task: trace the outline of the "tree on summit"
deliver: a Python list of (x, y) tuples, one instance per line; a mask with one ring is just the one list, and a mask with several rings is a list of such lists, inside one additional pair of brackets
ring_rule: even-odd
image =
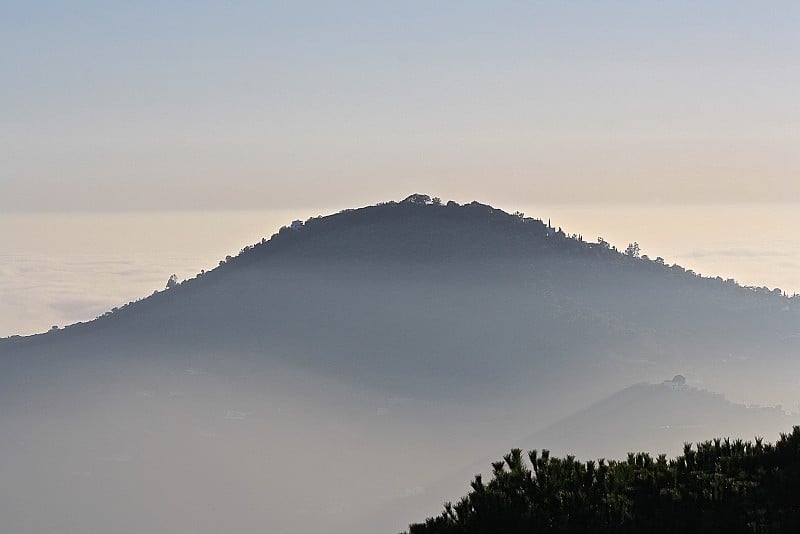
[(635, 258), (639, 258), (641, 250), (638, 242), (634, 242), (629, 244), (625, 251), (625, 255)]
[(420, 204), (430, 204), (432, 201), (430, 195), (420, 194), (412, 194), (406, 198), (402, 201), (403, 203)]
[(166, 289), (171, 289), (176, 286), (178, 285), (178, 279), (176, 274), (172, 274), (169, 278), (166, 284)]

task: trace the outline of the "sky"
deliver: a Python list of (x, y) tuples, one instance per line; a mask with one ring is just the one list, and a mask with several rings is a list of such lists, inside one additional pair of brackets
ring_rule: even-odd
[(500, 204), (606, 203), (610, 204), (785, 203), (800, 202), (800, 61), (800, 4), (792, 1), (554, 2), (276, 2), (140, 1), (5, 2), (0, 7), (0, 212), (303, 209), (352, 206), (401, 197), (413, 191)]
[(645, 253), (750, 284), (799, 291), (800, 239), (792, 233), (800, 221), (800, 105), (800, 4), (796, 2), (675, 1), (533, 2), (394, 2), (24, 1), (0, 0), (0, 335), (28, 333), (91, 318), (112, 307), (159, 290), (172, 272), (188, 278), (290, 221), (421, 193), (462, 202), (477, 201), (547, 219), (592, 239), (601, 235), (621, 247), (637, 239)]

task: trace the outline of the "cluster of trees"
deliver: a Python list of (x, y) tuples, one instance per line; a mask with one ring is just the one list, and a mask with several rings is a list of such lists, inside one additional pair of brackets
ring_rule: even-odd
[(654, 458), (645, 453), (629, 454), (626, 461), (581, 462), (570, 456), (563, 458), (550, 457), (547, 451), (529, 453), (530, 468), (519, 449), (512, 450), (503, 460), (493, 464), (493, 477), (487, 484), (477, 475), (469, 494), (454, 505), (448, 503), (441, 515), (410, 526), (409, 534), (469, 534), (551, 532), (609, 533), (660, 532), (716, 532), (735, 533), (800, 532), (800, 427), (796, 426), (791, 434), (783, 434), (775, 444), (766, 444), (760, 439), (750, 442), (715, 439), (695, 446), (685, 445), (683, 455), (669, 461), (662, 455)]

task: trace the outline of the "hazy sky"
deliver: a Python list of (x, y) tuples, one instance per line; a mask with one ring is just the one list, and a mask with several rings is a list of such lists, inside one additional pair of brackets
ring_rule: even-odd
[(299, 208), (370, 203), (420, 190), (448, 198), (476, 198), (493, 203), (626, 202), (751, 202), (800, 201), (800, 5), (797, 1), (637, 2), (415, 2), (164, 2), (1, 2), (0, 14), (0, 211), (74, 210)]

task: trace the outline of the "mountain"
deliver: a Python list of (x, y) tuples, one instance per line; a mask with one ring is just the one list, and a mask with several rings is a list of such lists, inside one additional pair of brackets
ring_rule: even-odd
[(638, 384), (624, 389), (524, 439), (524, 444), (530, 448), (546, 448), (560, 455), (570, 454), (587, 459), (599, 457), (612, 458), (624, 458), (627, 451), (646, 452), (673, 456), (681, 452), (686, 441), (696, 443), (713, 437), (734, 436), (750, 439), (760, 436), (774, 438), (800, 422), (797, 415), (790, 416), (779, 407), (746, 406), (728, 401), (723, 395), (669, 381), (658, 384)]
[[(538, 220), (512, 215), (479, 203), (437, 205), (421, 194), (407, 199), (309, 220), (294, 230), (285, 227), (269, 240), (247, 248), (214, 270), (93, 321), (47, 334), (5, 342), (6, 351), (117, 353), (167, 350), (259, 353), (402, 396), (459, 399), (467, 388), (471, 395), (491, 394), (489, 383), (504, 390), (543, 387), (562, 373), (603, 382), (597, 391), (608, 391), (607, 377), (615, 388), (679, 371), (694, 373), (715, 390), (733, 392), (752, 385), (767, 360), (791, 359), (800, 345), (800, 301), (715, 279), (698, 277), (683, 268), (621, 254), (602, 245), (572, 238)], [(796, 389), (793, 383), (769, 388), (771, 396)]]
[(0, 340), (0, 499), (5, 526), (16, 532), (263, 531), (330, 532), (367, 510), (378, 510), (481, 457), (542, 429), (633, 383), (684, 373), (693, 382), (735, 400), (796, 407), (800, 318), (799, 299), (718, 279), (700, 277), (681, 267), (621, 253), (603, 243), (589, 243), (540, 221), (479, 204), (442, 204), (421, 194), (409, 198), (294, 223), (209, 271), (91, 321), (44, 334)]

